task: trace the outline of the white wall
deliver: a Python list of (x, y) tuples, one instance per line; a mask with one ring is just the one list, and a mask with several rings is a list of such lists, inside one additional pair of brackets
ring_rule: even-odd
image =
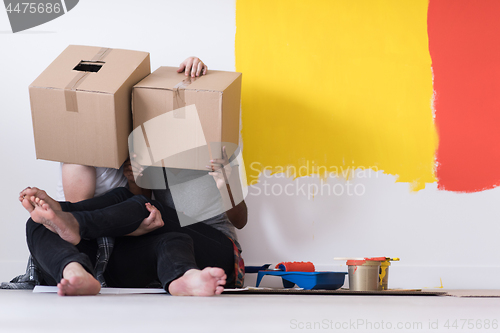
[[(395, 177), (378, 173), (369, 178), (354, 177), (350, 182), (363, 185), (364, 195), (326, 194), (327, 188), (313, 197), (307, 194), (310, 185), (321, 184), (317, 178), (292, 179), (263, 175), (260, 184), (250, 189), (247, 199), (250, 213), (249, 223), (239, 234), (247, 264), (257, 265), (282, 261), (313, 261), (319, 269), (345, 270), (343, 263), (331, 260), (338, 256), (398, 256), (403, 260), (391, 266), (390, 287), (435, 287), (440, 285), (440, 277), (445, 288), (500, 288), (500, 253), (497, 239), (500, 234), (500, 188), (470, 195), (439, 191), (432, 185), (416, 193), (410, 193), (408, 184), (395, 182)], [(68, 44), (80, 44), (150, 51), (153, 70), (162, 65), (176, 65), (189, 55), (198, 55), (213, 69), (234, 70), (235, 5), (233, 1), (108, 1), (84, 0), (67, 14), (53, 21), (27, 31), (11, 34), (6, 13), (0, 9), (1, 78), (0, 83), (0, 153), (1, 159), (0, 174), (5, 178), (0, 195), (0, 281), (6, 281), (24, 270), (28, 253), (25, 243), (24, 225), (28, 216), (17, 200), (17, 193), (27, 186), (38, 186), (53, 194), (55, 190), (57, 163), (36, 160), (27, 87)], [(348, 186), (345, 180), (331, 178), (326, 184), (337, 191)], [(277, 280), (265, 278), (266, 284), (275, 285)], [(287, 186), (288, 194), (274, 195)], [(248, 281), (254, 280), (249, 274)]]
[(2, 64), (0, 86), (0, 173), (4, 179), (0, 193), (0, 281), (6, 281), (24, 271), (28, 255), (25, 239), (25, 222), (29, 216), (18, 202), (18, 193), (27, 186), (37, 186), (47, 190), (51, 194), (55, 194), (57, 163), (40, 160), (36, 160), (29, 102), (28, 86), (69, 44), (88, 45), (146, 51), (150, 52), (152, 70), (165, 65), (176, 66), (188, 56), (196, 55), (203, 59), (211, 69), (234, 70), (235, 1), (132, 1), (116, 0), (110, 1), (82, 0), (75, 8), (57, 19), (24, 32), (12, 34), (6, 11), (0, 8), (0, 60)]
[[(301, 178), (294, 180), (277, 176), (261, 175), (261, 181), (256, 188), (250, 188), (247, 199), (250, 209), (250, 221), (241, 234), (246, 264), (276, 263), (280, 261), (313, 261), (319, 270), (329, 269), (346, 271), (345, 262), (332, 261), (333, 257), (385, 256), (400, 257), (402, 261), (391, 263), (389, 285), (393, 288), (428, 288), (439, 287), (443, 283), (444, 288), (477, 288), (481, 289), (500, 288), (500, 270), (499, 245), (500, 189), (470, 194), (460, 194), (437, 190), (437, 185), (427, 185), (426, 189), (412, 194), (407, 183), (395, 183), (395, 177), (386, 175), (379, 172), (368, 178), (353, 177), (349, 186), (344, 179), (329, 178), (321, 194), (321, 181), (317, 178)], [(318, 186), (319, 191), (314, 197), (308, 193), (308, 186), (314, 194), (314, 185)], [(359, 196), (353, 193), (356, 185), (359, 194), (364, 187), (364, 194)], [(289, 195), (272, 195), (286, 189)], [(274, 284), (268, 277), (264, 282)], [(353, 195), (347, 195), (348, 186)], [(330, 196), (327, 185), (331, 188)]]

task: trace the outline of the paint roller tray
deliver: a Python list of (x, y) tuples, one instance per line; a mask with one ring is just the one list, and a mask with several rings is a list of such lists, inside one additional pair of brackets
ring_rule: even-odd
[(343, 286), (346, 273), (344, 272), (307, 272), (289, 271), (267, 270), (261, 270), (258, 273), (256, 284), (256, 288), (259, 286), (262, 279), (265, 275), (281, 276), (284, 288), (291, 288), (297, 285), (297, 286), (306, 290), (318, 290), (316, 289), (335, 290)]

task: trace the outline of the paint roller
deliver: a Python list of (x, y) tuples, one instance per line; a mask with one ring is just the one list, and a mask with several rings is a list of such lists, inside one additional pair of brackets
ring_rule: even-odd
[(311, 262), (280, 262), (282, 263), (278, 263), (275, 267), (276, 268), (283, 271), (292, 272), (290, 271), (297, 272), (315, 272), (315, 267), (313, 263)]

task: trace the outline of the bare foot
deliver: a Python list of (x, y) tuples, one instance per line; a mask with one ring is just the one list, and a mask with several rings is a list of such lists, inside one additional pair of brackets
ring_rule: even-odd
[(34, 197), (43, 200), (50, 206), (52, 210), (56, 211), (60, 211), (61, 207), (59, 203), (48, 195), (46, 192), (35, 187), (31, 188), (32, 187), (28, 187), (19, 193), (19, 199), (24, 207), (30, 214), (35, 206), (35, 202), (31, 200)]
[[(35, 204), (31, 202), (28, 198), (20, 198), (22, 204), (25, 209), (31, 214), (35, 208), (36, 206)], [(55, 233), (57, 233), (55, 229), (54, 228), (50, 226), (45, 224), (44, 226), (51, 231)]]
[(34, 210), (35, 206), (28, 198), (20, 198), (21, 203), (24, 208), (31, 214), (32, 211)]
[(58, 295), (63, 296), (96, 295), (100, 292), (101, 286), (99, 282), (90, 274), (86, 271), (80, 263), (75, 262), (71, 262), (64, 268), (63, 273), (63, 277), (58, 285)]
[(168, 290), (171, 295), (178, 296), (210, 296), (222, 294), (226, 280), (226, 275), (222, 268), (208, 267), (202, 270), (191, 269), (184, 273), (184, 275), (170, 283)]
[(77, 245), (81, 240), (78, 222), (72, 214), (61, 211), (54, 211), (45, 201), (38, 198), (33, 199), (35, 203), (35, 207), (30, 214), (33, 221), (45, 225), (48, 229), (57, 233), (61, 238), (74, 245)]

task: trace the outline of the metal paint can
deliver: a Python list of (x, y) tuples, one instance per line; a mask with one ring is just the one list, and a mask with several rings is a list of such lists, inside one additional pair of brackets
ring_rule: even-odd
[(349, 279), (349, 289), (355, 291), (377, 291), (388, 290), (388, 282), (390, 261), (399, 261), (399, 258), (381, 257), (373, 257), (369, 258), (334, 258), (337, 260), (347, 259)]
[(349, 290), (356, 291), (376, 291), (383, 287), (379, 283), (380, 272), (381, 268), (381, 261), (369, 260), (348, 260), (347, 262), (348, 268)]

